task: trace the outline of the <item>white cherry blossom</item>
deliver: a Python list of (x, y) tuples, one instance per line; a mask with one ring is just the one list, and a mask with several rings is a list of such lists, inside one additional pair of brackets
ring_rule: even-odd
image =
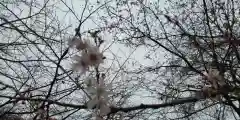
[(94, 66), (98, 66), (99, 64), (103, 63), (103, 57), (104, 57), (102, 53), (101, 53), (97, 47), (93, 46), (87, 49), (88, 51), (88, 53), (89, 57), (88, 55), (90, 62), (89, 61), (90, 65)]
[(86, 58), (86, 54), (82, 54), (82, 56), (75, 55), (73, 58), (73, 60), (77, 61), (76, 62), (72, 64), (72, 69), (75, 71), (79, 71), (79, 70), (83, 73), (87, 71), (89, 68), (89, 60), (87, 56)]
[(93, 81), (91, 81), (92, 86), (89, 86), (87, 89), (88, 93), (92, 95), (90, 96), (93, 96), (91, 100), (88, 101), (87, 106), (90, 110), (91, 109), (95, 107), (97, 107), (99, 109), (100, 113), (101, 116), (106, 115), (111, 111), (108, 105), (108, 98), (109, 100), (108, 96), (109, 92), (107, 90), (109, 86), (104, 85), (104, 82), (102, 78), (100, 80), (99, 78), (99, 83), (93, 83)]
[[(74, 71), (78, 71), (79, 70), (83, 72), (86, 72), (89, 68), (90, 66), (95, 67), (96, 67), (100, 64), (103, 63), (103, 54), (100, 52), (98, 47), (89, 45), (89, 42), (88, 45), (84, 46), (77, 46), (77, 49), (85, 49), (85, 50), (80, 52), (80, 55), (75, 55), (73, 58), (73, 60), (77, 61), (72, 65)], [(86, 50), (84, 47), (86, 47), (87, 46)], [(83, 43), (78, 43), (81, 44)]]
[(83, 40), (75, 36), (73, 38), (69, 39), (68, 45), (70, 46), (68, 47), (74, 48), (72, 47), (76, 47), (76, 49), (80, 51), (86, 49), (90, 46), (89, 40), (85, 39), (83, 39)]
[(75, 46), (78, 42), (78, 39), (75, 35), (73, 38), (69, 38), (68, 43), (69, 47), (71, 48)]
[[(78, 71), (79, 70), (83, 73), (85, 73), (91, 67), (97, 67), (100, 65), (99, 64), (103, 63), (104, 57), (102, 53), (100, 51), (98, 46), (91, 45), (89, 41), (90, 40), (83, 40), (77, 37), (73, 37), (73, 38), (69, 40), (69, 47), (72, 48), (77, 48), (75, 49), (79, 50), (79, 55), (75, 55), (73, 58), (74, 62), (75, 61), (72, 65), (74, 71)], [(111, 86), (109, 86), (105, 85), (104, 82), (105, 75), (101, 75), (103, 76), (97, 81), (96, 79), (90, 78), (85, 81), (86, 86), (87, 86), (86, 90), (89, 95), (90, 95), (90, 99), (87, 103), (87, 107), (90, 109), (96, 108), (97, 111), (100, 111), (96, 113), (96, 118), (97, 120), (101, 120), (103, 119), (102, 116), (107, 115), (111, 110), (109, 106), (108, 105), (108, 100), (109, 100), (108, 96), (110, 92), (106, 90)]]

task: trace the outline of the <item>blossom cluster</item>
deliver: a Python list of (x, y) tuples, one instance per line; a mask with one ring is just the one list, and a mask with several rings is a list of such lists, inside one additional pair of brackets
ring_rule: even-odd
[(80, 50), (81, 55), (75, 55), (73, 58), (73, 60), (77, 61), (73, 64), (73, 70), (77, 71), (80, 70), (84, 73), (85, 72), (89, 69), (90, 66), (97, 66), (101, 63), (103, 63), (104, 56), (103, 55), (99, 50), (100, 49), (96, 46), (91, 45), (89, 40), (83, 39), (83, 40), (77, 37), (73, 37), (73, 38), (69, 40), (69, 46), (70, 48), (74, 48), (75, 47), (79, 52)]
[(97, 119), (100, 120), (102, 119), (102, 116), (107, 115), (111, 110), (108, 104), (109, 98), (108, 96), (110, 93), (107, 88), (110, 88), (110, 85), (105, 85), (104, 80), (104, 74), (99, 80), (98, 82), (92, 78), (86, 81), (87, 88), (86, 89), (90, 96), (92, 96), (88, 102), (87, 103), (87, 107), (90, 109), (96, 108), (100, 110), (95, 112), (99, 112), (96, 114)]
[[(91, 67), (97, 67), (100, 65), (99, 64), (103, 63), (104, 57), (102, 53), (100, 51), (98, 46), (93, 46), (95, 45), (90, 44), (90, 41), (86, 39), (81, 39), (77, 37), (73, 37), (73, 38), (69, 40), (69, 46), (70, 48), (74, 48), (78, 50), (80, 54), (78, 55), (76, 55), (72, 58), (77, 62), (73, 63), (73, 70), (77, 71), (79, 70), (82, 72), (80, 73), (85, 73)], [(109, 92), (108, 93), (107, 88), (110, 86), (106, 86), (104, 82), (105, 75), (103, 74), (97, 79), (91, 78), (86, 80), (85, 83), (87, 87), (86, 86), (86, 90), (90, 97), (88, 98), (90, 99), (87, 103), (87, 105), (88, 109), (92, 109), (96, 108), (96, 119), (98, 120), (102, 120), (103, 118), (103, 116), (107, 115), (111, 110), (108, 104), (108, 100), (109, 100), (108, 96)]]

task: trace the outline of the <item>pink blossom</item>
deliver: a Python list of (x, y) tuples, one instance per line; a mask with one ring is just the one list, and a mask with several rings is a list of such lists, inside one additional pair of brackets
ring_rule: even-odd
[(95, 66), (97, 66), (101, 63), (103, 63), (103, 54), (98, 51), (100, 50), (96, 47), (91, 47), (87, 49), (88, 51), (88, 55), (90, 56), (88, 56), (90, 61), (90, 65)]
[(71, 48), (77, 44), (78, 43), (78, 39), (75, 35), (74, 37), (69, 39), (68, 42), (69, 47), (71, 47)]
[(89, 45), (88, 40), (84, 39), (84, 41), (79, 38), (75, 36), (73, 38), (69, 39), (68, 45), (70, 46), (68, 47), (72, 47), (71, 48), (75, 46), (77, 50), (81, 50), (80, 51), (85, 49), (89, 47), (90, 43)]
[(109, 106), (108, 105), (108, 98), (109, 100), (108, 96), (109, 92), (107, 90), (109, 86), (106, 86), (104, 83), (104, 81), (102, 77), (100, 80), (99, 78), (99, 83), (97, 83), (97, 81), (90, 80), (92, 85), (87, 87), (87, 92), (90, 93), (91, 96), (93, 96), (91, 100), (88, 101), (87, 105), (89, 109), (91, 109), (96, 106), (98, 107), (100, 111), (100, 115), (103, 116), (101, 115), (106, 115), (111, 111)]
[(73, 59), (76, 61), (72, 66), (73, 70), (76, 71), (80, 70), (82, 72), (86, 72), (89, 68), (89, 61), (88, 56), (87, 58), (85, 54), (84, 54), (81, 56), (75, 55)]

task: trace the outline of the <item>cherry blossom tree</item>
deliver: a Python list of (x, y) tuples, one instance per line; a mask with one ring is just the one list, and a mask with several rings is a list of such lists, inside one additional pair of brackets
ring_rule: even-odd
[(1, 39), (0, 48), (0, 76), (0, 118), (11, 120), (77, 120), (81, 119), (112, 120), (139, 119), (202, 119), (239, 119), (240, 112), (239, 101), (239, 81), (238, 66), (240, 59), (238, 50), (239, 42), (238, 38), (239, 16), (239, 2), (235, 0), (202, 0), (194, 1), (178, 0), (174, 1), (170, 0), (165, 1), (153, 0), (86, 0), (82, 1), (46, 0), (24, 0), (8, 1), (2, 0), (0, 4), (0, 35)]

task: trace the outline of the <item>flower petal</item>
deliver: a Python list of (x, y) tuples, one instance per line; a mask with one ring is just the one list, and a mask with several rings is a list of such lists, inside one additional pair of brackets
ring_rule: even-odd
[(74, 55), (72, 59), (76, 61), (80, 61), (82, 59), (81, 56), (77, 55)]
[(78, 42), (78, 39), (75, 35), (73, 38), (69, 38), (68, 43), (69, 47), (71, 47), (75, 46)]
[(76, 45), (76, 49), (81, 50), (83, 50), (87, 48), (88, 47), (87, 43), (84, 43), (81, 39)]

